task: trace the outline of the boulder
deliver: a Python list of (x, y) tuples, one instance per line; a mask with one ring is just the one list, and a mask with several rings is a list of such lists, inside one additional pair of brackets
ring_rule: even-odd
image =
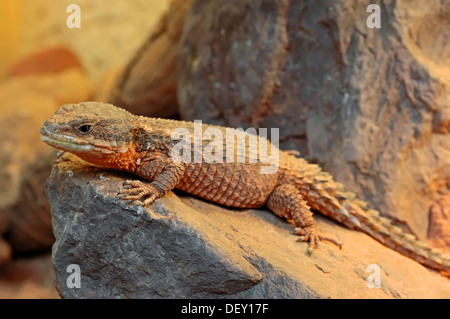
[(177, 63), (180, 40), (184, 24), (185, 17), (190, 6), (192, 0), (173, 0), (168, 10), (161, 18), (157, 25), (148, 38), (136, 52), (118, 77), (109, 97), (109, 103), (125, 108), (136, 114), (154, 117), (173, 117), (178, 114), (177, 91), (177, 84), (178, 78)]
[(429, 227), (429, 208), (443, 192), (448, 193), (448, 182), (450, 178), (450, 146), (448, 101), (450, 97), (449, 70), (450, 2), (428, 2), (420, 0), (374, 1), (380, 8), (380, 28), (368, 28), (367, 19), (373, 12), (367, 12), (368, 3), (355, 0), (300, 1), (232, 0), (225, 3), (211, 0), (196, 0), (189, 11), (180, 44), (178, 95), (181, 118), (187, 120), (200, 119), (209, 123), (235, 127), (280, 128), (280, 146), (285, 149), (296, 149), (310, 160), (318, 163), (336, 178), (382, 213), (397, 220), (421, 238), (426, 240)]
[(429, 238), (431, 243), (436, 247), (444, 251), (450, 252), (450, 195), (446, 195), (438, 199), (432, 206), (430, 210), (430, 219)]
[[(123, 202), (116, 197), (125, 180), (136, 178), (127, 173), (97, 167), (87, 163), (71, 154), (65, 153), (55, 163), (46, 185), (46, 192), (52, 207), (53, 228), (56, 239), (52, 253), (52, 259), (56, 274), (56, 286), (61, 297), (66, 298), (450, 298), (450, 280), (383, 246), (363, 233), (348, 230), (321, 216), (316, 216), (317, 225), (322, 232), (338, 238), (344, 245), (342, 250), (331, 244), (324, 243), (310, 256), (305, 255), (307, 244), (296, 242), (297, 236), (292, 234), (294, 226), (264, 209), (254, 210), (230, 209), (200, 200), (178, 191), (169, 193), (145, 208), (135, 202)], [(67, 284), (76, 283), (75, 264), (79, 267), (80, 289)], [(372, 279), (378, 270), (379, 281)]]

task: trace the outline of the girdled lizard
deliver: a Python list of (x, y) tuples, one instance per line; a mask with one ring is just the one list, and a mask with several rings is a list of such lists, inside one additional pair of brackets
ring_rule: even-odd
[[(127, 111), (109, 104), (97, 102), (84, 103), (63, 105), (41, 127), (41, 140), (55, 148), (70, 152), (91, 163), (102, 166), (131, 172), (150, 182), (148, 183), (138, 180), (126, 181), (124, 191), (118, 196), (123, 200), (143, 200), (143, 204), (148, 204), (175, 188), (222, 205), (241, 208), (256, 208), (265, 206), (278, 216), (292, 220), (295, 224), (295, 234), (300, 235), (299, 240), (310, 243), (307, 252), (311, 253), (317, 247), (320, 240), (327, 241), (340, 245), (337, 241), (319, 234), (314, 226), (313, 211), (318, 211), (350, 228), (365, 232), (383, 244), (424, 265), (446, 274), (450, 274), (450, 258), (429, 247), (413, 235), (405, 233), (388, 219), (380, 216), (377, 211), (369, 209), (367, 204), (357, 199), (353, 193), (347, 191), (328, 174), (315, 165), (277, 148), (265, 139), (258, 139), (259, 146), (265, 146), (278, 153), (277, 171), (267, 174), (261, 173), (261, 168), (270, 164), (259, 160), (258, 148), (251, 147), (249, 133), (233, 129), (236, 136), (245, 136), (245, 161), (225, 161), (226, 145), (223, 141), (224, 160), (214, 162), (201, 157), (199, 161), (175, 161), (172, 150), (181, 142), (171, 135), (177, 129), (186, 129), (194, 136), (194, 123), (174, 120), (150, 118), (133, 115)], [(209, 128), (219, 129), (225, 137), (226, 127), (202, 125), (203, 132)], [(191, 147), (192, 159), (199, 155), (197, 147)], [(203, 149), (212, 142), (210, 138), (201, 142)], [(198, 141), (193, 138), (183, 141), (192, 144)]]

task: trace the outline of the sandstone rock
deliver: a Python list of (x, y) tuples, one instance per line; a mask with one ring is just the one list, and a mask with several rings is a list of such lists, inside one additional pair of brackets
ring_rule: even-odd
[(119, 77), (109, 99), (110, 103), (127, 109), (136, 114), (157, 117), (173, 117), (178, 113), (177, 92), (177, 82), (178, 78), (177, 65), (180, 38), (183, 30), (185, 16), (192, 1), (180, 0), (173, 0), (167, 13), (163, 15), (155, 29), (147, 40), (130, 61)]
[[(0, 232), (13, 247), (16, 252), (20, 252), (46, 248), (50, 247), (54, 240), (51, 227), (50, 208), (45, 196), (44, 185), (46, 179), (50, 173), (51, 165), (55, 158), (56, 151), (40, 141), (40, 135), (39, 130), (43, 122), (60, 106), (65, 103), (82, 101), (88, 99), (91, 93), (91, 87), (83, 71), (76, 66), (67, 68), (56, 73), (52, 72), (44, 74), (11, 77), (5, 82), (0, 85), (0, 138), (2, 146), (0, 150), (0, 176), (2, 180), (0, 184), (0, 219), (1, 223)], [(29, 64), (36, 65), (37, 61)]]
[(431, 243), (436, 247), (446, 250), (450, 253), (450, 196), (448, 195), (440, 198), (433, 204), (430, 210), (430, 219), (429, 238)]
[(369, 29), (366, 23), (368, 16), (366, 2), (354, 0), (324, 1), (295, 1), (237, 0), (222, 2), (207, 0), (194, 2), (187, 17), (180, 49), (178, 93), (181, 117), (188, 120), (199, 119), (212, 123), (236, 127), (280, 127), (280, 140), (282, 148), (299, 150), (304, 156), (319, 163), (337, 179), (384, 214), (403, 222), (421, 238), (427, 238), (429, 206), (440, 196), (441, 187), (450, 179), (449, 97), (450, 29), (450, 2), (405, 1), (377, 1), (381, 10), (381, 29)]
[[(265, 210), (235, 210), (208, 203), (179, 192), (167, 194), (146, 209), (133, 203), (121, 202), (117, 197), (124, 181), (133, 177), (126, 173), (95, 167), (66, 152), (55, 164), (46, 185), (48, 198), (52, 206), (52, 218), (56, 241), (53, 247), (52, 258), (56, 273), (57, 288), (62, 298), (295, 298), (450, 298), (450, 280), (383, 246), (364, 234), (346, 229), (318, 215), (316, 221), (322, 232), (332, 234), (345, 244), (342, 250), (324, 242), (312, 256), (305, 255), (306, 244), (296, 242), (297, 237), (292, 234), (293, 226)], [(73, 263), (80, 267), (81, 289), (67, 288), (67, 267)], [(373, 273), (366, 270), (373, 264), (380, 266), (380, 288), (368, 288), (367, 279)]]

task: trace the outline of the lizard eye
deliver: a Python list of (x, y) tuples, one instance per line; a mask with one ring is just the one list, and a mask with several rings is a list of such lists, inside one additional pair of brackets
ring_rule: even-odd
[(84, 134), (88, 133), (92, 130), (92, 126), (90, 125), (84, 124), (78, 127), (78, 131)]

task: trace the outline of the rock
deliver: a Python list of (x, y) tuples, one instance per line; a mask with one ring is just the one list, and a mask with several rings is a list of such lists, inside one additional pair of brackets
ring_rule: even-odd
[(366, 23), (368, 16), (367, 3), (354, 0), (324, 1), (287, 1), (245, 0), (221, 2), (208, 0), (194, 1), (187, 17), (180, 47), (178, 96), (181, 117), (186, 120), (201, 119), (205, 122), (235, 127), (279, 128), (281, 148), (298, 150), (307, 158), (320, 164), (336, 178), (382, 213), (398, 220), (424, 240), (429, 227), (429, 209), (450, 177), (450, 145), (448, 104), (450, 93), (448, 72), (450, 45), (449, 2), (397, 1), (380, 1), (381, 17), (381, 29), (369, 29)]
[(115, 89), (116, 83), (119, 77), (123, 73), (122, 67), (118, 67), (112, 69), (108, 71), (95, 87), (93, 101), (103, 102), (107, 103), (110, 99), (112, 93)]
[(432, 206), (430, 210), (430, 217), (429, 240), (434, 246), (439, 248), (443, 250), (447, 250), (450, 254), (450, 196), (446, 195), (438, 199)]
[[(91, 94), (91, 86), (83, 71), (76, 66), (67, 68), (56, 73), (53, 69), (46, 73), (31, 74), (11, 77), (0, 85), (0, 138), (2, 146), (0, 150), (0, 176), (2, 180), (0, 184), (0, 218), (2, 222), (0, 233), (12, 246), (15, 252), (23, 252), (35, 250), (48, 249), (53, 244), (54, 238), (51, 226), (50, 207), (45, 195), (44, 185), (46, 179), (50, 173), (52, 163), (56, 157), (56, 151), (41, 141), (39, 130), (43, 122), (60, 106), (66, 103), (87, 100)], [(31, 63), (29, 59), (25, 59), (26, 63), (21, 65), (38, 65), (38, 61)]]
[(9, 72), (9, 76), (20, 76), (44, 74), (54, 73), (58, 73), (71, 68), (83, 69), (82, 65), (77, 56), (70, 50), (61, 46), (56, 46), (58, 47), (46, 48), (32, 54), (22, 59), (12, 67)]
[(128, 64), (121, 74), (112, 90), (109, 102), (113, 104), (127, 109), (136, 114), (154, 117), (174, 117), (178, 112), (177, 93), (177, 82), (178, 78), (177, 63), (179, 48), (179, 44), (184, 24), (185, 15), (190, 7), (191, 1), (181, 0), (173, 0), (168, 11), (161, 18), (156, 28)]
[[(331, 234), (345, 244), (343, 250), (325, 242), (309, 257), (305, 253), (308, 244), (296, 242), (297, 237), (292, 234), (293, 226), (266, 210), (243, 210), (231, 209), (208, 203), (177, 191), (158, 199), (147, 208), (131, 203), (121, 202), (116, 194), (123, 190), (122, 182), (133, 177), (126, 173), (95, 167), (66, 152), (54, 165), (45, 188), (52, 207), (52, 219), (56, 241), (53, 247), (52, 259), (56, 273), (57, 288), (62, 298), (450, 298), (450, 280), (383, 246), (364, 234), (346, 229), (323, 217), (317, 216), (317, 225), (323, 233)], [(68, 275), (67, 267), (74, 264), (80, 267), (81, 289), (67, 288)], [(367, 282), (374, 264), (380, 267), (380, 288), (368, 288)]]

